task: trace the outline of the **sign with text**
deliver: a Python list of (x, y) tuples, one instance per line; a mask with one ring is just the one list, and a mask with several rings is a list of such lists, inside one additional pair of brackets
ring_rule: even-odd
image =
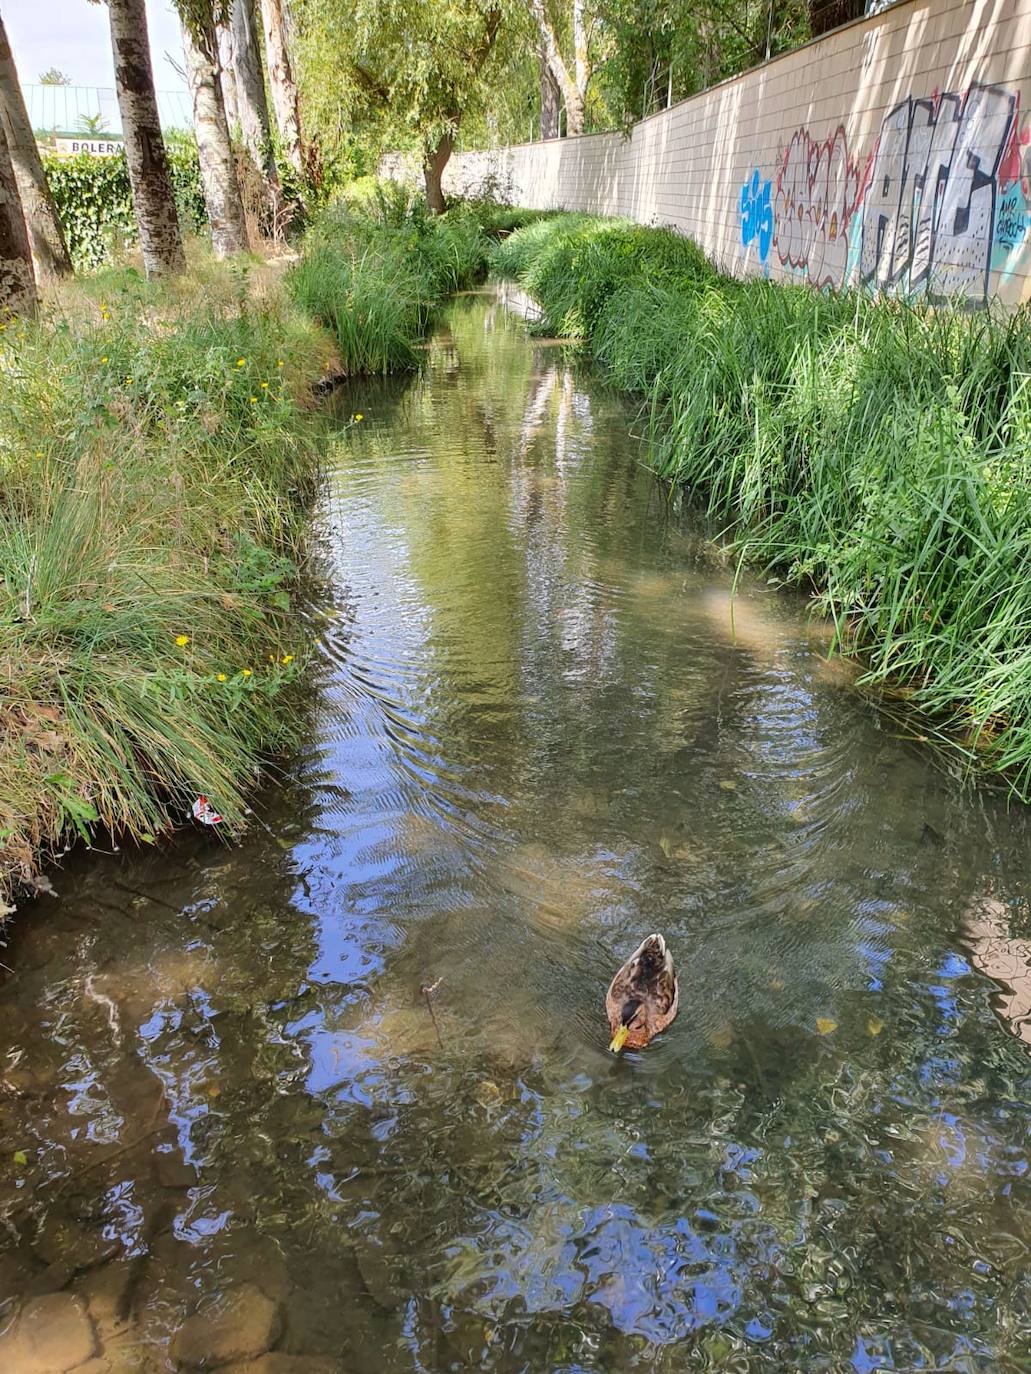
[(102, 157), (118, 155), (123, 149), (124, 145), (121, 140), (104, 137), (56, 137), (53, 141), (52, 150), (60, 156), (76, 156), (82, 154)]

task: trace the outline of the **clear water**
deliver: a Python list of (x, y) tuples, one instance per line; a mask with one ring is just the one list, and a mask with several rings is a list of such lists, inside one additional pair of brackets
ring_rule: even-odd
[[(732, 579), (648, 475), (626, 405), (484, 295), (455, 302), (417, 379), (362, 387), (342, 400), (323, 517), (331, 591), (309, 629), (322, 665), (308, 742), (260, 801), (261, 821), (235, 849), (202, 832), (157, 853), (75, 856), (13, 935), (0, 1002), (0, 1215), (6, 1218), (0, 1288), (8, 1316), (25, 1295), (122, 1275), (121, 1313), (99, 1324), (109, 1369), (170, 1370), (169, 1338), (200, 1303), (247, 1279), (284, 1305), (283, 1352), (327, 1356), (342, 1371), (821, 1371), (1030, 1369), (1031, 926), (1026, 812), (959, 789), (858, 692), (796, 600)], [(681, 1014), (647, 1051), (615, 1060), (606, 1053), (605, 985), (623, 956), (651, 929), (663, 930), (679, 963)], [(431, 1015), (419, 988), (441, 979)]]

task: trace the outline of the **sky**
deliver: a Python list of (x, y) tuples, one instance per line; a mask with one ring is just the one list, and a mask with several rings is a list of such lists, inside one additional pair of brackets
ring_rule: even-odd
[[(115, 85), (106, 5), (83, 0), (0, 0), (0, 8), (22, 84), (38, 83), (39, 74), (53, 65), (71, 77), (73, 84), (105, 88)], [(165, 56), (168, 52), (181, 67), (183, 60), (178, 21), (169, 0), (146, 0), (152, 60), (156, 88), (160, 91), (186, 92), (185, 82)]]

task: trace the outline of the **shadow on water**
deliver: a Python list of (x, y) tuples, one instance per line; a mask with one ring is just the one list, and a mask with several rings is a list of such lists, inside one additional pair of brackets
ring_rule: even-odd
[[(568, 1370), (1026, 1370), (1031, 1186), (1028, 1179), (1031, 920), (1025, 813), (959, 791), (898, 739), (825, 657), (799, 603), (746, 584), (731, 607), (731, 577), (703, 557), (699, 532), (672, 515), (643, 466), (621, 402), (484, 295), (455, 302), (416, 379), (359, 386), (339, 397), (321, 528), (333, 586), (318, 624), (323, 665), (310, 739), (261, 806), (262, 823), (234, 850), (201, 833), (156, 854), (75, 857), (14, 936), (0, 1000), (3, 1254), (0, 1368), (133, 1370), (242, 1361), (270, 1347), (298, 1358), (278, 1371)], [(648, 930), (663, 929), (679, 963), (682, 1012), (646, 1054), (608, 1057), (602, 996), (616, 963)], [(433, 1022), (418, 989), (440, 979)]]

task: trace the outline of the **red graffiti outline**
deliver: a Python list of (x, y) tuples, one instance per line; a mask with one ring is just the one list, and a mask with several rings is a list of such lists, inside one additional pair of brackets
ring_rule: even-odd
[[(865, 167), (850, 151), (847, 133), (844, 124), (840, 124), (822, 143), (812, 138), (805, 126), (798, 127), (786, 148), (782, 148), (776, 180), (774, 227), (774, 241), (781, 263), (808, 271), (810, 252), (808, 248), (796, 261), (788, 249), (783, 249), (781, 236), (782, 214), (796, 215), (800, 224), (808, 216), (813, 222), (813, 232), (809, 240), (810, 244), (815, 241), (817, 234), (832, 242), (840, 236), (847, 237), (852, 220), (864, 197), (872, 170), (875, 149), (867, 156)], [(827, 206), (818, 199), (814, 210), (814, 193), (822, 166), (825, 173), (833, 164), (836, 144), (840, 138), (844, 156), (846, 199), (840, 223), (836, 220), (836, 208), (827, 223)], [(796, 144), (801, 144), (803, 165), (806, 169), (808, 208), (804, 207), (787, 194), (784, 188), (784, 181)], [(812, 285), (842, 285), (827, 278)]]

